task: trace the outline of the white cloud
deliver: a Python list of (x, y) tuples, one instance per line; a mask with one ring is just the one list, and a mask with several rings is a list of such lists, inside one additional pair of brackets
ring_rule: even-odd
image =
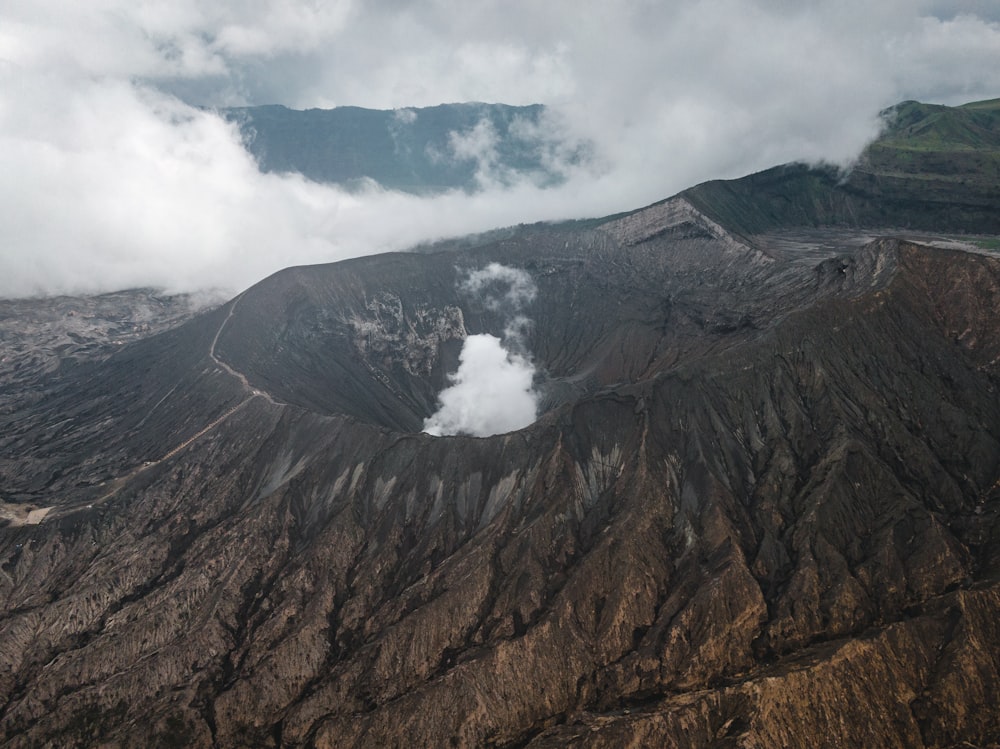
[[(950, 18), (923, 17), (899, 39), (894, 39), (888, 50), (894, 63), (892, 67), (897, 87), (902, 90), (935, 93), (923, 94), (941, 102), (954, 105), (977, 99), (1000, 97), (1000, 79), (996, 72), (1000, 65), (1000, 19), (989, 23), (976, 16), (960, 14)], [(983, 70), (978, 67), (993, 60), (990, 70)], [(921, 92), (909, 98), (922, 99)], [(995, 7), (994, 13), (1000, 13)]]
[(461, 161), (473, 161), (476, 165), (476, 178), (481, 187), (489, 187), (492, 183), (504, 181), (501, 175), (497, 175), (498, 168), (503, 168), (499, 165), (498, 142), (498, 135), (494, 126), (487, 120), (481, 120), (471, 129), (463, 132), (453, 131), (449, 133), (449, 145), (454, 158)]
[(413, 109), (409, 108), (402, 108), (394, 110), (394, 120), (405, 125), (414, 123), (417, 120), (418, 116), (417, 112)]
[[(107, 290), (140, 283), (180, 289), (218, 286), (236, 290), (281, 267), (406, 247), (420, 241), (512, 223), (605, 214), (650, 203), (705, 179), (737, 176), (792, 159), (848, 161), (874, 133), (879, 109), (907, 98), (955, 103), (1000, 95), (1000, 14), (993, 3), (905, 0), (790, 3), (786, 0), (552, 2), (437, 0), (431, 3), (274, 0), (203, 2), (12, 0), (0, 8), (0, 295)], [(479, 164), (484, 192), (419, 198), (377, 190), (354, 195), (292, 177), (258, 174), (232, 126), (190, 104), (275, 103), (304, 107), (348, 104), (396, 109), (463, 100), (550, 103), (544, 147), (548, 164), (568, 177), (561, 187), (545, 189), (498, 169), (488, 132), (466, 134), (454, 145)], [(572, 157), (581, 143), (592, 143), (591, 160), (578, 164)]]
[(435, 436), (463, 434), (482, 437), (509, 432), (526, 426), (536, 419), (538, 398), (533, 389), (534, 367), (525, 357), (506, 351), (500, 339), (488, 334), (479, 334), (467, 337), (464, 343), (457, 372), (450, 377), (452, 385), (441, 392), (439, 396), (441, 408), (424, 422), (424, 431)]
[(524, 270), (492, 262), (482, 269), (471, 271), (460, 285), (460, 289), (467, 293), (480, 298), (487, 308), (513, 315), (517, 313), (526, 305), (533, 301), (537, 295), (537, 288), (531, 276)]

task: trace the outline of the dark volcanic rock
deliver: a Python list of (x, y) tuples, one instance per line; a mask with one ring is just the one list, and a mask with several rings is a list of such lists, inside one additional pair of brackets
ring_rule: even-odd
[[(388, 255), (278, 273), (219, 309), (78, 368), (77, 375), (6, 418), (3, 499), (48, 512), (15, 514), (0, 534), (0, 731), (9, 746), (435, 746), (439, 745), (914, 746), (984, 745), (1000, 740), (1000, 582), (1000, 261), (889, 238), (798, 255), (740, 241), (680, 199), (583, 232), (540, 228), (464, 253)], [(504, 316), (458, 287), (463, 273), (490, 261), (525, 269), (538, 286), (527, 344), (544, 376), (545, 411), (532, 427), (486, 439), (419, 435), (465, 335), (503, 330)]]

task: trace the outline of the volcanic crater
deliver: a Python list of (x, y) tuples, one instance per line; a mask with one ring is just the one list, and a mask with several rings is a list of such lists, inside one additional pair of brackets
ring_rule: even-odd
[[(942, 746), (996, 742), (1000, 664), (1000, 260), (988, 254), (935, 248), (893, 232), (754, 234), (723, 226), (682, 196), (624, 216), (583, 226), (537, 226), (452, 250), (384, 255), (279, 272), (224, 305), (173, 328), (39, 376), (36, 395), (3, 415), (0, 432), (6, 523), (0, 541), (0, 736), (9, 745), (369, 746), (758, 745)], [(528, 273), (538, 291), (526, 306), (525, 347), (542, 373), (543, 414), (525, 429), (485, 438), (420, 435), (470, 333), (503, 334), (510, 314), (463, 290), (463, 278), (493, 262)]]

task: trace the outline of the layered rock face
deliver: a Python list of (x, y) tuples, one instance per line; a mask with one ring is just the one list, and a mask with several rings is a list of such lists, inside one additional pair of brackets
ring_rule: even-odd
[[(800, 746), (949, 746), (1000, 742), (1000, 397), (1000, 261), (883, 237), (864, 244), (768, 251), (768, 241), (737, 239), (681, 199), (584, 232), (539, 229), (466, 252), (383, 256), (281, 272), (211, 313), (77, 368), (42, 400), (3, 416), (4, 501), (47, 510), (40, 522), (9, 521), (0, 531), (0, 732), (9, 746)], [(494, 261), (525, 270), (538, 287), (525, 344), (542, 373), (543, 411), (535, 425), (488, 439), (419, 434), (467, 334), (503, 332), (504, 314), (462, 288), (463, 275)]]

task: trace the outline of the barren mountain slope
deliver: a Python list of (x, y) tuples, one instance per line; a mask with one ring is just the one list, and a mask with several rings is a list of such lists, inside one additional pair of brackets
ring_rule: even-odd
[[(315, 746), (558, 745), (797, 746), (937, 746), (999, 742), (1000, 632), (1000, 398), (1000, 262), (991, 257), (936, 249), (890, 238), (798, 255), (739, 240), (683, 200), (673, 200), (592, 230), (527, 232), (468, 252), (381, 256), (278, 273), (219, 309), (87, 365), (45, 398), (3, 418), (4, 500), (49, 510), (40, 523), (0, 528), (0, 731), (9, 745)], [(463, 275), (494, 261), (528, 271), (538, 288), (527, 345), (544, 374), (545, 412), (532, 427), (488, 439), (418, 434), (467, 334), (503, 331), (503, 315), (460, 289)]]

